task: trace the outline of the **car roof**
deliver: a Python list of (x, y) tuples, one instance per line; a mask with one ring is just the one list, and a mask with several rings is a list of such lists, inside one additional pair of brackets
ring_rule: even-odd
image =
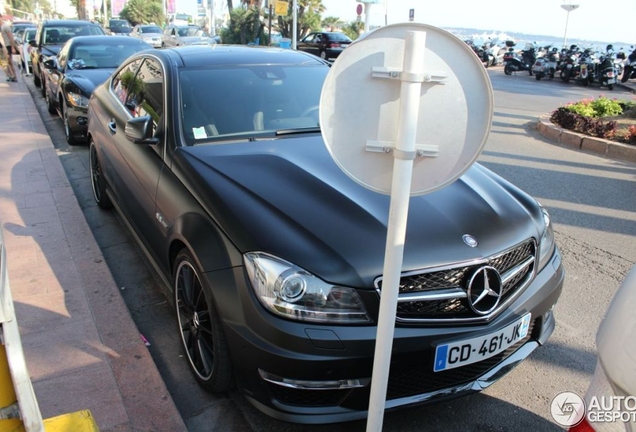
[(174, 48), (166, 48), (159, 50), (175, 58), (179, 57), (185, 68), (192, 68), (211, 65), (256, 65), (265, 64), (288, 65), (321, 65), (328, 66), (328, 63), (313, 55), (300, 51), (279, 48), (237, 45), (224, 45), (219, 44), (211, 46), (189, 46)]
[(41, 23), (45, 26), (59, 26), (57, 25), (64, 26), (94, 26), (99, 27), (98, 25), (89, 21), (79, 20), (46, 20)]

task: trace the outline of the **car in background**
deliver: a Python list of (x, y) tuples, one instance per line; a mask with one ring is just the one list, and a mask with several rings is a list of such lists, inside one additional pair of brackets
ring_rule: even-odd
[[(99, 208), (116, 208), (163, 280), (171, 290), (184, 357), (197, 381), (208, 390), (222, 393), (235, 384), (259, 410), (284, 421), (326, 423), (366, 418), (381, 296), (390, 198), (364, 187), (340, 169), (328, 151), (320, 131), (319, 102), (330, 63), (306, 52), (278, 48), (216, 45), (169, 48), (135, 54), (94, 91), (88, 109), (89, 167), (94, 198)], [(547, 341), (556, 326), (552, 311), (561, 293), (565, 274), (548, 212), (535, 199), (477, 162), (458, 180), (434, 193), (410, 198), (410, 212), (399, 292), (395, 331), (386, 402), (387, 410), (463, 396), (487, 388)]]
[(59, 115), (63, 120), (66, 139), (71, 146), (86, 141), (88, 102), (95, 87), (103, 82), (129, 57), (138, 52), (146, 50), (153, 50), (152, 46), (144, 41), (126, 36), (78, 36), (68, 41), (61, 49), (56, 57), (51, 57), (44, 62), (44, 66), (48, 71), (48, 76), (45, 96), (49, 113)]
[(587, 408), (579, 423), (569, 429), (569, 432), (607, 432), (618, 431), (631, 432), (636, 431), (636, 417), (635, 413), (636, 399), (636, 345), (633, 340), (636, 333), (636, 266), (633, 266), (614, 295), (599, 326), (596, 337), (597, 357), (596, 368), (584, 398), (584, 403)]
[(121, 35), (128, 36), (132, 30), (131, 23), (124, 19), (110, 19), (108, 23), (108, 27), (106, 29), (106, 33), (113, 35)]
[(28, 41), (35, 38), (37, 29), (34, 25), (34, 27), (29, 27), (23, 28), (15, 33), (15, 40), (18, 46), (19, 54), (19, 64), (21, 68), (27, 76), (32, 75), (32, 68), (31, 57), (30, 52), (32, 48)]
[(161, 28), (154, 24), (137, 24), (131, 31), (129, 35), (133, 37), (141, 39), (150, 44), (155, 48), (162, 48), (162, 36), (163, 32)]
[(104, 35), (105, 33), (101, 26), (90, 21), (78, 20), (44, 20), (39, 23), (36, 33), (35, 38), (28, 42), (32, 47), (30, 53), (33, 72), (33, 79), (36, 87), (40, 87), (42, 96), (46, 95), (46, 84), (43, 64), (46, 59), (56, 56), (62, 47), (67, 41), (76, 36), (99, 35)]
[(312, 32), (297, 42), (297, 49), (303, 51), (316, 55), (324, 59), (336, 59), (340, 54), (352, 41), (349, 37), (342, 33), (338, 32)]
[(162, 47), (171, 47), (187, 45), (212, 45), (217, 43), (217, 41), (201, 28), (195, 25), (169, 25), (164, 30), (162, 36)]

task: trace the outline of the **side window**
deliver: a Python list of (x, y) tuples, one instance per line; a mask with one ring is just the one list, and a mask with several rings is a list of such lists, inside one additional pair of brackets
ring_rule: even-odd
[(126, 106), (138, 90), (135, 87), (135, 76), (143, 59), (138, 59), (133, 61), (120, 70), (118, 74), (112, 80), (111, 88), (121, 103)]
[(133, 117), (144, 116), (150, 116), (153, 120), (153, 132), (156, 132), (158, 126), (163, 115), (164, 105), (164, 79), (163, 70), (160, 63), (153, 59), (147, 59), (141, 66), (135, 80), (138, 91), (135, 98), (134, 103), (135, 108)]

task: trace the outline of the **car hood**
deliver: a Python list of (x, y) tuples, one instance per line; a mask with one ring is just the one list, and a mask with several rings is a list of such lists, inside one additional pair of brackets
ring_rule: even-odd
[(72, 80), (78, 87), (89, 95), (92, 93), (95, 87), (106, 81), (111, 75), (114, 72), (115, 68), (101, 68), (97, 69), (76, 69), (67, 71), (65, 78), (68, 80)]
[[(390, 197), (367, 189), (351, 179), (339, 169), (329, 154), (319, 134), (304, 137), (240, 143), (205, 145), (181, 148), (175, 154), (173, 170), (241, 252), (256, 251), (267, 252), (294, 263), (327, 281), (353, 286), (371, 288), (375, 278), (382, 274), (389, 216)], [(475, 164), (461, 178), (442, 190), (410, 199), (403, 263), (403, 271), (415, 270), (484, 258), (531, 238), (539, 239), (543, 224), (541, 209), (534, 199), (479, 164)], [(461, 237), (470, 233), (479, 243), (477, 247), (468, 247)]]

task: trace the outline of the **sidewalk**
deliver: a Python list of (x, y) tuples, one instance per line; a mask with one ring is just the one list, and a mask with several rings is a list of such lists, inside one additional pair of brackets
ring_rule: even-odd
[(90, 410), (101, 431), (185, 431), (186, 427), (133, 321), (83, 215), (57, 154), (24, 82), (6, 83), (4, 73), (0, 75), (0, 220), (7, 248), (9, 278), (28, 369), (43, 418), (48, 418), (85, 409)]

